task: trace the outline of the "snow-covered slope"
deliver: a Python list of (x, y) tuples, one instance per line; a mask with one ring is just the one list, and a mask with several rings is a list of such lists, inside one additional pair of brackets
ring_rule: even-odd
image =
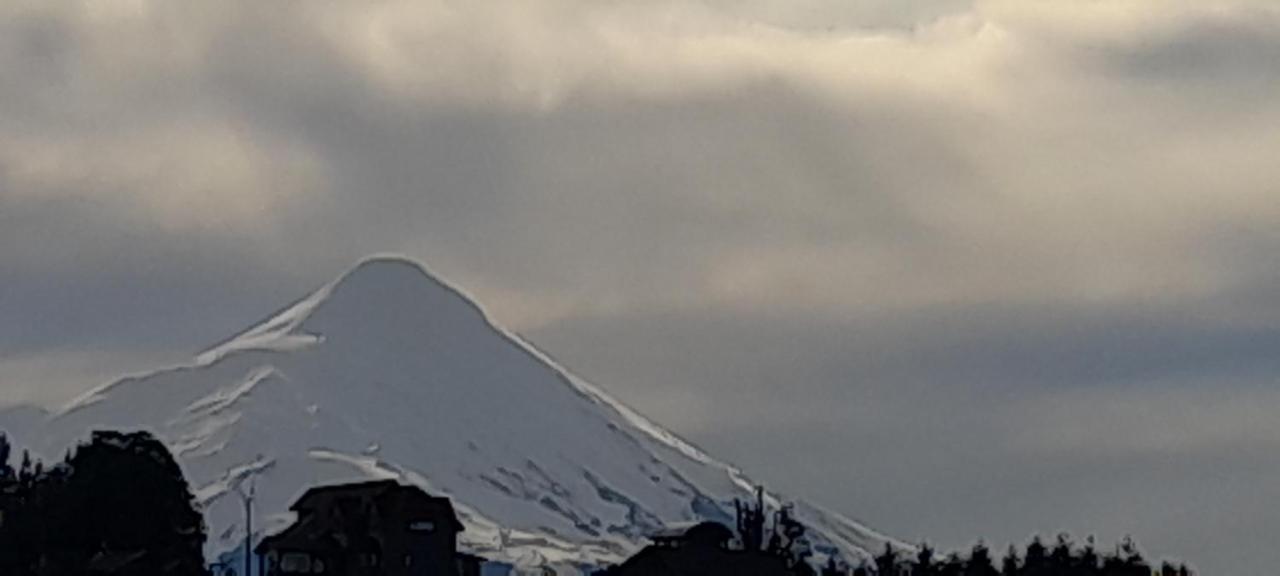
[[(255, 475), (261, 517), (255, 525), (273, 531), (288, 523), (287, 505), (307, 487), (315, 484), (372, 477), (401, 479), (454, 499), (465, 526), (463, 545), (480, 555), (517, 565), (579, 566), (617, 561), (644, 544), (644, 535), (666, 523), (702, 519), (731, 520), (733, 498), (749, 496), (752, 484), (740, 471), (714, 459), (585, 382), (512, 333), (496, 326), (472, 300), (407, 259), (382, 257), (366, 260), (343, 276), (266, 321), (200, 355), (192, 364), (119, 380), (88, 393), (37, 424), (0, 419), (0, 428), (18, 428), (19, 440), (35, 441), (36, 452), (55, 456), (96, 428), (149, 429), (169, 443), (207, 510), (211, 554), (233, 548), (242, 536), (240, 503), (231, 490), (240, 479)], [(879, 548), (890, 539), (838, 515), (799, 501), (799, 518), (813, 529), (815, 545), (851, 558)]]

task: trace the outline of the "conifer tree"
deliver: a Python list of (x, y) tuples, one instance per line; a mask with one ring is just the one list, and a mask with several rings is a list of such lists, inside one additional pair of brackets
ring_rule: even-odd
[(1021, 571), (1018, 553), (1015, 546), (1011, 544), (1002, 560), (1001, 567), (1001, 572), (1002, 576), (1018, 576)]
[(917, 552), (914, 564), (911, 568), (911, 572), (912, 576), (933, 576), (936, 574), (935, 553), (932, 547), (927, 542), (921, 544)]
[(24, 449), (20, 466), (17, 474), (19, 484), (25, 486), (30, 486), (34, 481), (36, 475), (33, 466), (31, 457), (29, 451)]
[(889, 543), (886, 543), (883, 552), (874, 558), (875, 567), (877, 576), (897, 576), (898, 572), (898, 561), (897, 551), (893, 549)]
[(743, 549), (751, 551), (758, 551), (763, 549), (764, 539), (764, 527), (765, 521), (763, 491), (763, 487), (756, 487), (756, 503), (753, 507), (750, 503), (742, 502), (735, 498), (735, 505), (738, 533)]
[(1101, 570), (1099, 557), (1096, 548), (1096, 539), (1091, 535), (1086, 538), (1085, 544), (1081, 550), (1075, 564), (1078, 573), (1084, 576), (1096, 576)]
[(1048, 571), (1048, 551), (1041, 541), (1040, 536), (1034, 536), (1032, 541), (1026, 548), (1022, 573), (1028, 576), (1044, 576)]
[(1051, 572), (1055, 574), (1068, 574), (1072, 570), (1075, 559), (1073, 549), (1073, 543), (1070, 536), (1065, 533), (1060, 533), (1054, 546), (1049, 556), (1049, 563), (1051, 567)]
[(147, 433), (93, 432), (91, 440), (40, 481), (41, 514), (50, 529), (42, 540), (42, 574), (76, 574), (98, 570), (102, 563), (122, 565), (109, 570), (119, 576), (148, 576), (156, 574), (179, 576), (204, 575), (203, 545), (205, 540), (203, 519), (179, 467), (163, 444)]
[(983, 542), (979, 541), (974, 547), (971, 552), (968, 559), (965, 563), (964, 576), (997, 576), (998, 572), (994, 566), (990, 552)]
[(963, 576), (965, 562), (958, 553), (952, 552), (941, 562), (937, 569), (938, 576)]
[(15, 473), (9, 464), (9, 460), (11, 451), (11, 447), (6, 434), (0, 431), (0, 482), (12, 478)]

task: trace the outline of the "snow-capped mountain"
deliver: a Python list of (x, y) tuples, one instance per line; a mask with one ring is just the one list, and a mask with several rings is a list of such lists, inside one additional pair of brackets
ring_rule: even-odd
[[(583, 381), (513, 333), (497, 326), (473, 300), (409, 260), (380, 256), (368, 260), (264, 322), (200, 354), (191, 364), (118, 380), (94, 390), (44, 418), (33, 418), (29, 409), (0, 413), (0, 425), (44, 455), (57, 455), (96, 428), (147, 429), (161, 437), (173, 450), (206, 510), (211, 555), (234, 548), (243, 536), (241, 503), (233, 491), (238, 482), (254, 476), (259, 514), (254, 528), (276, 531), (289, 522), (288, 504), (310, 485), (360, 479), (395, 478), (453, 498), (466, 529), (461, 540), (468, 550), (512, 565), (572, 568), (618, 561), (645, 544), (644, 536), (667, 523), (713, 518), (732, 523), (733, 498), (750, 497), (753, 484), (740, 470), (716, 460)], [(896, 542), (853, 521), (790, 498), (817, 547), (852, 559)]]

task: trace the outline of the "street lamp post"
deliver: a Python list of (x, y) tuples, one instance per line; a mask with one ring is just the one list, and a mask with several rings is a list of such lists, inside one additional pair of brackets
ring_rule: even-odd
[(248, 493), (245, 492), (241, 483), (237, 483), (235, 490), (242, 500), (245, 512), (245, 531), (244, 554), (244, 576), (252, 576), (252, 506), (256, 490), (256, 479), (251, 477), (250, 487)]

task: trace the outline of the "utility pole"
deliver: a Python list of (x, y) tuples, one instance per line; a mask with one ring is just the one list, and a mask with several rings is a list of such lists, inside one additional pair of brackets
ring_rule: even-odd
[(249, 492), (245, 493), (241, 484), (236, 484), (236, 492), (243, 501), (245, 513), (244, 569), (243, 576), (252, 576), (252, 504), (255, 496), (256, 488), (256, 478), (251, 477), (251, 482)]

